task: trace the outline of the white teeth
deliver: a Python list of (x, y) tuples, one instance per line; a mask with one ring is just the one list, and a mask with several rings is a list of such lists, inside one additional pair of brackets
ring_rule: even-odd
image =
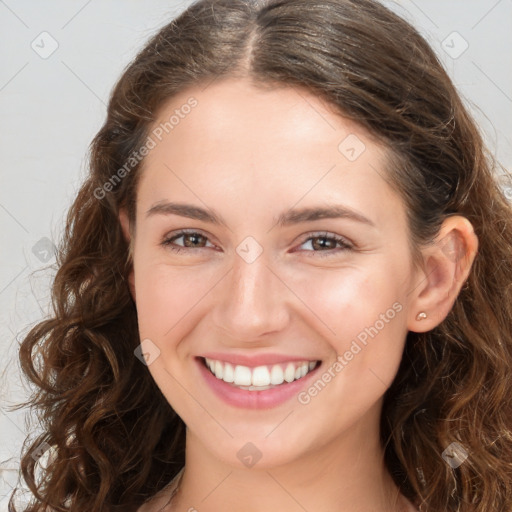
[(295, 378), (295, 368), (293, 364), (289, 362), (284, 372), (284, 380), (289, 383), (296, 379)]
[(215, 375), (217, 378), (222, 379), (223, 377), (223, 366), (221, 362), (219, 361), (215, 361), (214, 370)]
[(234, 372), (234, 384), (238, 386), (250, 386), (252, 382), (251, 381), (251, 372), (250, 368), (240, 365), (236, 365)]
[(238, 386), (240, 389), (252, 391), (258, 390), (256, 391), (262, 391), (273, 388), (274, 386), (268, 385), (270, 386), (254, 386), (250, 385), (252, 386)]
[(279, 364), (268, 366), (264, 365), (256, 367), (249, 367), (241, 365), (234, 366), (229, 363), (225, 363), (221, 361), (205, 358), (206, 365), (217, 378), (226, 382), (247, 390), (265, 390), (285, 383), (290, 383), (305, 376), (316, 367), (316, 361), (306, 361), (293, 363), (289, 361), (283, 369), (283, 365)]
[(230, 383), (234, 382), (234, 370), (233, 366), (229, 363), (225, 363), (224, 368), (223, 380), (228, 383)]
[(268, 386), (270, 383), (270, 374), (268, 368), (265, 366), (260, 366), (253, 369), (252, 374), (252, 386)]
[(284, 373), (280, 365), (274, 365), (270, 373), (270, 383), (274, 385), (279, 385), (283, 383), (284, 381)]

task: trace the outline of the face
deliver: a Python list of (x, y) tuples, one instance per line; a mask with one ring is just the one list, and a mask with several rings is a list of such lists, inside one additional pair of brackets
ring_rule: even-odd
[[(245, 455), (261, 456), (260, 467), (281, 465), (335, 446), (358, 433), (375, 440), (382, 397), (397, 372), (405, 341), (410, 292), (415, 286), (404, 203), (384, 178), (385, 152), (363, 129), (331, 111), (320, 99), (305, 91), (286, 87), (262, 91), (241, 80), (230, 79), (184, 91), (162, 108), (152, 136), (155, 143), (145, 160), (137, 194), (136, 221), (132, 229), (134, 265), (132, 279), (143, 348), (149, 355), (147, 369), (188, 428), (187, 434), (207, 454), (233, 465), (243, 466)], [(174, 115), (166, 130), (161, 128)]]

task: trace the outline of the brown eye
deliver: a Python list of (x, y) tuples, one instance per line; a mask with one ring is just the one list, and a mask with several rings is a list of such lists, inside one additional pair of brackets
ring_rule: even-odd
[(316, 237), (312, 238), (313, 242), (312, 243), (312, 247), (317, 250), (328, 249), (332, 249), (336, 248), (338, 242), (332, 238), (324, 237)]
[[(162, 241), (162, 245), (176, 252), (180, 252), (183, 250), (193, 249), (207, 247), (208, 239), (207, 237), (198, 232), (190, 231), (183, 231), (176, 233), (172, 236), (168, 236)], [(180, 243), (176, 242), (182, 239)], [(214, 245), (210, 243), (212, 247)]]
[(305, 252), (314, 253), (325, 253), (319, 256), (327, 256), (347, 250), (352, 249), (353, 245), (344, 238), (333, 234), (323, 233), (311, 236), (304, 240), (301, 245), (309, 244), (310, 249), (306, 249)]
[(193, 234), (188, 234), (182, 235), (178, 238), (183, 238), (185, 247), (202, 247), (204, 246), (203, 242), (207, 242), (205, 237), (201, 235), (196, 233), (191, 233)]

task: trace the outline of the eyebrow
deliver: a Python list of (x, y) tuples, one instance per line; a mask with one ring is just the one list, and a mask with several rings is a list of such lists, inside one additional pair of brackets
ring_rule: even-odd
[(222, 225), (226, 226), (226, 224), (222, 217), (217, 214), (212, 210), (184, 203), (168, 202), (162, 202), (154, 205), (146, 212), (146, 217), (148, 217), (159, 214), (164, 215), (177, 215), (210, 223), (218, 225)]
[(306, 222), (314, 221), (322, 219), (330, 219), (343, 218), (374, 226), (374, 223), (369, 219), (360, 213), (341, 205), (328, 205), (320, 207), (314, 207), (288, 210), (280, 215), (277, 220), (277, 224), (280, 226), (286, 226)]
[[(328, 205), (319, 207), (310, 207), (298, 209), (290, 209), (280, 214), (275, 223), (280, 226), (288, 226), (305, 222), (309, 222), (324, 219), (331, 219), (342, 218), (351, 220), (366, 224), (370, 226), (375, 226), (374, 222), (369, 219), (360, 213), (341, 205)], [(153, 205), (146, 213), (146, 218), (157, 214), (166, 215), (177, 215), (218, 225), (228, 226), (225, 220), (213, 210), (183, 203), (169, 202), (163, 202)]]

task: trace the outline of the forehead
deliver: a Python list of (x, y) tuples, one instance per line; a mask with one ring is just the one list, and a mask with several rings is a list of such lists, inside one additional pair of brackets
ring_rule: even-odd
[(163, 138), (172, 138), (173, 144), (186, 148), (194, 148), (194, 152), (205, 153), (212, 149), (218, 153), (218, 144), (229, 145), (231, 152), (252, 149), (255, 154), (267, 155), (267, 150), (282, 146), (301, 150), (329, 148), (337, 155), (339, 136), (353, 134), (369, 140), (370, 136), (357, 124), (336, 114), (331, 106), (307, 89), (280, 84), (273, 86), (256, 86), (247, 80), (228, 78), (204, 85), (191, 87), (173, 97), (161, 107), (153, 129), (159, 129)]
[(343, 201), (347, 206), (375, 208), (375, 193), (385, 208), (389, 199), (397, 205), (397, 196), (384, 179), (386, 152), (359, 124), (342, 117), (316, 95), (304, 89), (286, 86), (263, 89), (244, 80), (224, 79), (205, 85), (192, 87), (175, 96), (163, 105), (150, 133), (156, 144), (145, 159), (140, 186), (143, 192), (140, 197), (149, 201), (165, 200), (169, 194), (187, 195), (189, 199), (206, 198), (221, 204), (236, 198), (244, 206), (258, 201), (267, 206), (263, 198), (274, 204), (296, 203), (299, 199), (302, 206), (307, 206), (308, 201)]

